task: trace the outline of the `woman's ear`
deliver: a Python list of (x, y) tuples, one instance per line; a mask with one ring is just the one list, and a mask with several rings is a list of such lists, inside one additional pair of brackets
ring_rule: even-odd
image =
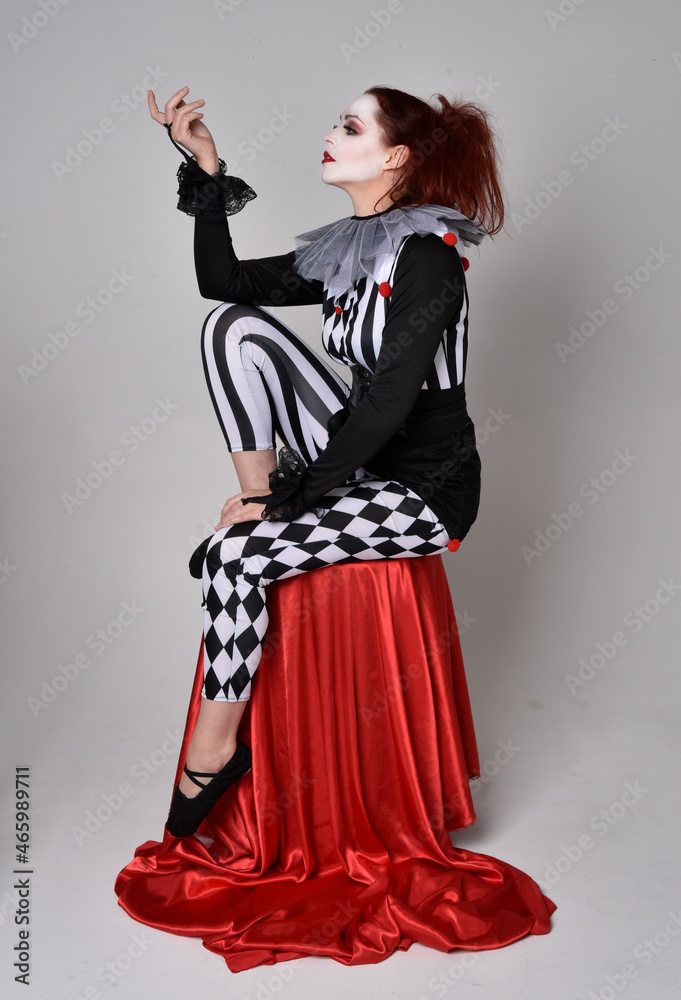
[(386, 161), (386, 169), (396, 169), (404, 167), (408, 160), (410, 153), (409, 147), (405, 145), (402, 145), (393, 147)]

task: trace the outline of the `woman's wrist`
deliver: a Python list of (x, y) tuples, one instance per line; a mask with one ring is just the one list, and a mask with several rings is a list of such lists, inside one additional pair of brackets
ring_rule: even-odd
[(196, 158), (197, 165), (208, 174), (213, 175), (220, 172), (220, 168), (217, 155), (214, 157)]

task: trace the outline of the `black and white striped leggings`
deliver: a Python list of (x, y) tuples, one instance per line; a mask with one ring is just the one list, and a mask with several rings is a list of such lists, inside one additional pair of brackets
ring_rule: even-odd
[[(292, 521), (251, 520), (220, 529), (211, 538), (203, 566), (204, 628), (204, 697), (212, 700), (243, 701), (250, 697), (252, 680), (260, 663), (268, 625), (265, 591), (266, 584), (331, 564), (435, 554), (447, 551), (448, 534), (443, 524), (419, 496), (399, 483), (381, 480), (360, 467), (354, 477), (314, 502), (324, 515), (307, 512)], [(262, 308), (223, 302), (207, 316), (202, 332), (202, 357), (210, 394), (230, 452), (273, 449), (275, 432), (309, 464), (327, 444), (327, 418), (342, 407), (350, 387), (301, 338)]]

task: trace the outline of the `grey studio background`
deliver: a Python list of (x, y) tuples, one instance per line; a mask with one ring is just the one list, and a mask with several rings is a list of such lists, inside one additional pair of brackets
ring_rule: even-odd
[[(5, 310), (2, 397), (4, 432), (0, 605), (4, 621), (2, 865), (0, 880), (2, 995), (28, 995), (16, 981), (14, 768), (31, 766), (30, 995), (35, 998), (254, 997), (466, 997), (542, 999), (672, 997), (681, 937), (677, 818), (679, 593), (678, 470), (679, 368), (678, 106), (681, 95), (681, 15), (674, 1), (546, 0), (306, 3), (302, 0), (238, 0), (134, 4), (131, 0), (8, 0), (2, 11), (5, 197), (0, 227)], [(467, 396), (478, 432), (484, 479), (480, 516), (460, 552), (443, 556), (458, 620), (484, 775), (473, 784), (478, 823), (453, 837), (454, 845), (497, 856), (531, 874), (558, 906), (550, 932), (495, 951), (442, 953), (417, 945), (376, 966), (345, 967), (324, 958), (233, 973), (196, 939), (171, 936), (133, 922), (117, 904), (112, 884), (139, 844), (162, 836), (201, 636), (200, 584), (188, 576), (187, 559), (239, 486), (205, 386), (199, 351), (201, 323), (217, 302), (200, 299), (193, 272), (192, 221), (175, 210), (178, 154), (148, 114), (144, 89), (151, 85), (160, 104), (184, 84), (200, 99), (220, 154), (259, 194), (230, 224), (241, 257), (286, 252), (297, 234), (353, 212), (346, 194), (319, 181), (323, 135), (351, 99), (378, 82), (420, 94), (463, 93), (492, 110), (500, 138), (508, 207), (506, 231), (469, 252), (471, 317)], [(272, 310), (322, 352), (317, 307)]]

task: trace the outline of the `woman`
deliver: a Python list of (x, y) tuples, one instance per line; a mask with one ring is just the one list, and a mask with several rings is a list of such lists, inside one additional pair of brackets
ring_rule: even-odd
[[(205, 670), (201, 709), (182, 778), (173, 797), (166, 829), (176, 837), (193, 834), (221, 794), (251, 768), (251, 753), (236, 734), (262, 654), (267, 625), (265, 585), (331, 563), (437, 554), (458, 547), (475, 520), (479, 503), (480, 462), (465, 399), (468, 311), (463, 243), (477, 243), (501, 229), (504, 214), (494, 141), (485, 113), (476, 106), (439, 97), (440, 109), (398, 90), (374, 86), (350, 103), (324, 138), (321, 179), (348, 192), (354, 214), (297, 238), (297, 250), (278, 256), (239, 262), (233, 250), (226, 216), (240, 210), (255, 194), (241, 179), (228, 177), (199, 109), (205, 101), (186, 102), (187, 86), (171, 96), (162, 113), (149, 90), (150, 111), (186, 159), (179, 169), (179, 208), (195, 217), (195, 261), (201, 295), (222, 301), (204, 324), (202, 350), (208, 385), (243, 490), (225, 503), (215, 532), (195, 553), (189, 568), (203, 580)], [(352, 389), (312, 350), (262, 305), (322, 304), (324, 346), (329, 356), (352, 367)], [(277, 467), (274, 432), (284, 439)]]

